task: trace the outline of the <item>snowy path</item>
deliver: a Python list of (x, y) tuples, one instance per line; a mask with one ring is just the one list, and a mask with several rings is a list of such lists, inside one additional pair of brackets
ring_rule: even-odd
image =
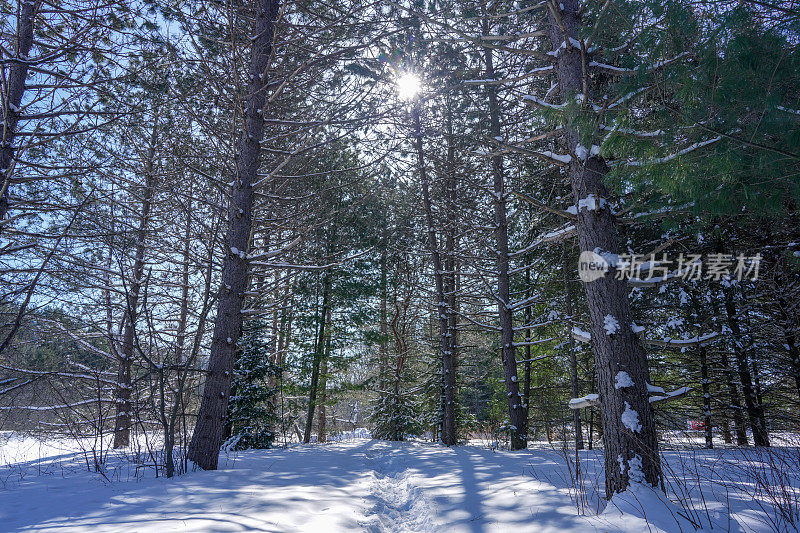
[[(516, 453), (494, 452), (473, 445), (451, 449), (432, 445), (361, 440), (347, 443), (299, 446), (285, 450), (250, 451), (224, 461), (217, 472), (196, 472), (178, 478), (106, 483), (79, 469), (64, 470), (64, 463), (52, 462), (42, 475), (31, 471), (20, 479), (20, 467), (0, 469), (5, 488), (0, 490), (0, 531), (93, 531), (309, 531), (426, 532), (439, 531), (476, 533), (508, 531), (575, 532), (615, 530), (618, 523), (578, 516), (568, 493), (562, 457), (556, 452), (542, 449)], [(624, 529), (639, 532), (643, 525), (634, 521)], [(75, 460), (65, 455), (59, 460)]]
[(367, 451), (365, 455), (367, 461), (365, 466), (370, 469), (372, 478), (369, 483), (370, 492), (367, 497), (372, 506), (368, 511), (369, 520), (362, 522), (366, 530), (377, 532), (391, 530), (423, 531), (429, 529), (434, 518), (430, 503), (421, 488), (415, 484), (414, 474), (407, 466), (408, 462), (401, 450), (389, 450), (385, 452), (377, 451)]

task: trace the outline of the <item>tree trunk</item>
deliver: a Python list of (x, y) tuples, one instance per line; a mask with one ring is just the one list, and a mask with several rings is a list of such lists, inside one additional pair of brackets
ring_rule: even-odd
[(779, 324), (782, 330), (786, 343), (785, 343), (789, 354), (790, 362), (790, 366), (792, 370), (792, 375), (798, 395), (798, 399), (800, 402), (800, 354), (794, 322), (787, 312), (789, 308), (787, 301), (781, 297), (777, 297), (778, 309), (780, 316)]
[(329, 307), (327, 314), (326, 322), (328, 325), (326, 329), (325, 340), (325, 347), (320, 369), (320, 401), (318, 419), (318, 442), (323, 443), (327, 441), (326, 427), (327, 415), (326, 411), (327, 393), (327, 384), (328, 362), (330, 356), (331, 344), (331, 311)]
[(289, 304), (286, 318), (285, 319), (285, 327), (283, 325), (282, 342), (279, 346), (279, 350), (275, 360), (277, 366), (282, 370), (284, 362), (285, 356), (289, 351), (292, 339), (293, 306), (294, 300), (293, 296), (288, 295), (290, 281), (287, 280), (287, 293)]
[(704, 418), (705, 440), (705, 445), (707, 449), (713, 449), (713, 437), (711, 411), (711, 402), (710, 385), (706, 347), (701, 345), (698, 350), (701, 370), (701, 377), (703, 397)]
[(724, 444), (732, 444), (732, 435), (730, 429), (730, 424), (727, 416), (723, 416), (721, 424), (721, 431)]
[[(495, 250), (497, 265), (497, 295), (501, 345), (500, 350), (505, 382), (510, 426), (510, 449), (515, 450), (527, 448), (527, 423), (524, 402), (519, 390), (516, 356), (516, 350), (514, 344), (513, 315), (510, 298), (509, 252), (506, 195), (502, 156), (494, 155), (491, 159), (493, 182), (493, 193)], [(501, 137), (500, 111), (496, 85), (488, 86), (490, 128), (490, 135), (495, 139)], [(494, 79), (493, 55), (491, 49), (485, 48), (486, 79)], [(489, 32), (488, 18), (483, 18), (483, 33), (488, 36)]]
[(746, 408), (755, 446), (769, 446), (769, 440), (763, 418), (763, 412), (757, 400), (756, 392), (754, 388), (748, 362), (748, 356), (744, 345), (743, 338), (736, 311), (736, 307), (732, 288), (726, 288), (724, 292), (725, 304), (728, 326), (733, 337), (733, 347), (736, 360)]
[(316, 404), (321, 362), (324, 357), (326, 333), (330, 316), (329, 309), (330, 287), (330, 274), (326, 272), (323, 281), (322, 309), (320, 315), (319, 328), (312, 367), (312, 374), (309, 393), (309, 402), (303, 440), (304, 444), (310, 442)]
[[(698, 357), (700, 365), (701, 381), (703, 396), (704, 426), (705, 432), (705, 444), (707, 449), (713, 449), (713, 432), (711, 414), (711, 398), (709, 372), (709, 368), (707, 358), (707, 349), (701, 344), (698, 348)], [(689, 320), (693, 320), (699, 324), (704, 322), (704, 312), (697, 291), (690, 291), (691, 302), (695, 317), (692, 317), (691, 313), (686, 312)]]
[[(35, 16), (40, 2), (29, 1), (21, 3), (21, 10), (17, 25), (15, 56), (24, 60), (9, 59), (8, 79), (4, 80), (3, 86), (6, 90), (1, 99), (0, 111), (2, 115), (2, 137), (0, 137), (0, 182), (0, 222), (5, 219), (10, 208), (10, 191), (14, 151), (13, 144), (15, 139), (23, 94), (25, 92), (28, 67), (27, 59), (33, 44)], [(4, 225), (0, 223), (0, 236)]]
[[(589, 436), (588, 449), (591, 450), (593, 449), (593, 438), (594, 434), (595, 418), (594, 407), (588, 407), (589, 415)], [(590, 393), (594, 394), (595, 392), (596, 376), (592, 374), (590, 381)], [(601, 438), (602, 435), (600, 431), (598, 431), (598, 438)]]
[(156, 112), (145, 164), (145, 189), (143, 194), (139, 226), (137, 230), (134, 262), (131, 279), (128, 287), (125, 314), (123, 318), (125, 324), (118, 364), (115, 395), (116, 409), (113, 448), (118, 449), (130, 445), (130, 433), (133, 407), (131, 400), (132, 391), (131, 370), (135, 347), (136, 323), (138, 319), (138, 303), (144, 275), (146, 241), (151, 208), (156, 184), (155, 159), (156, 146), (158, 141), (159, 119)]
[[(752, 337), (748, 336), (748, 342), (746, 351), (749, 355), (748, 359), (750, 363), (753, 381), (753, 386), (755, 395), (757, 411), (759, 415), (759, 425), (763, 430), (766, 435), (768, 433), (767, 426), (763, 404), (763, 398), (759, 368), (754, 351), (754, 344)], [(751, 317), (749, 301), (745, 286), (739, 286), (743, 301), (742, 312), (745, 313), (745, 323), (748, 331), (752, 331)]]
[(254, 190), (260, 158), (260, 143), (263, 137), (267, 76), (280, 0), (257, 0), (255, 12), (256, 19), (252, 43), (245, 117), (245, 129), (240, 137), (237, 162), (237, 172), (228, 213), (228, 229), (220, 295), (202, 401), (187, 457), (205, 470), (216, 469), (223, 436), (237, 341), (241, 332), (242, 310), (248, 275), (247, 255), (252, 225)]
[(422, 192), (428, 235), (428, 246), (432, 258), (436, 291), (436, 311), (439, 325), (440, 347), (440, 354), (442, 366), (442, 399), (441, 442), (449, 447), (457, 443), (457, 433), (455, 415), (456, 390), (455, 367), (455, 362), (450, 348), (448, 307), (445, 292), (441, 258), (439, 252), (435, 225), (432, 210), (427, 172), (424, 155), (420, 117), (420, 104), (418, 99), (414, 104), (412, 110), (412, 123), (415, 147)]
[[(576, 398), (580, 397), (580, 389), (578, 379), (578, 363), (575, 342), (569, 333), (567, 336), (568, 341), (569, 359), (570, 363), (569, 370), (569, 375), (572, 397)], [(563, 262), (566, 303), (566, 311), (569, 318), (569, 324), (572, 325), (574, 318), (574, 306), (572, 285), (571, 280), (567, 273), (571, 270), (569, 265), (565, 247), (563, 251), (562, 264)], [(575, 437), (576, 450), (580, 450), (584, 449), (581, 421), (579, 409), (572, 409)]]
[(445, 185), (446, 213), (445, 236), (445, 266), (444, 283), (448, 314), (448, 367), (449, 371), (447, 385), (451, 393), (445, 396), (446, 401), (452, 402), (449, 406), (451, 421), (448, 438), (448, 442), (457, 443), (456, 412), (456, 372), (459, 351), (458, 342), (458, 295), (459, 287), (457, 271), (456, 250), (458, 241), (457, 200), (457, 189), (455, 163), (455, 150), (452, 124), (451, 99), (448, 93), (447, 102), (447, 151)]
[(327, 416), (326, 410), (327, 392), (326, 388), (327, 380), (327, 370), (328, 362), (326, 356), (321, 363), (320, 378), (320, 401), (317, 424), (317, 431), (318, 435), (317, 442), (322, 443), (327, 442), (326, 426)]
[(186, 336), (188, 315), (189, 295), (189, 265), (191, 258), (191, 250), (192, 210), (192, 204), (193, 182), (190, 181), (186, 208), (187, 210), (185, 231), (184, 234), (184, 247), (182, 252), (181, 293), (181, 303), (178, 324), (176, 342), (176, 364), (183, 365)]
[(748, 446), (748, 440), (742, 415), (742, 409), (738, 392), (738, 388), (734, 379), (734, 371), (729, 361), (727, 352), (724, 348), (721, 352), (721, 363), (724, 369), (728, 391), (730, 399), (730, 409), (732, 412), (732, 417), (735, 427), (737, 442), (737, 446)]
[[(291, 312), (291, 305), (288, 305), (288, 311), (285, 309), (279, 311), (280, 316), (278, 321), (276, 334), (277, 338), (275, 351), (270, 358), (270, 362), (276, 367), (277, 373), (269, 376), (268, 383), (271, 389), (275, 390), (280, 387), (280, 378), (282, 371), (283, 359), (283, 355), (288, 346), (288, 332), (290, 328)], [(290, 282), (288, 276), (283, 285), (283, 293), (279, 300), (280, 306), (285, 306), (289, 298)], [(271, 401), (277, 414), (281, 406), (281, 394), (273, 394)], [(280, 274), (276, 273), (276, 279)]]
[[(733, 420), (736, 434), (737, 446), (748, 446), (748, 440), (742, 417), (742, 410), (737, 387), (734, 377), (734, 371), (729, 361), (727, 348), (720, 349), (720, 362), (725, 378), (725, 383), (728, 390), (729, 404), (725, 411), (725, 423), (723, 428), (727, 427), (728, 434), (730, 431), (730, 420)], [(722, 329), (722, 324), (716, 323), (717, 318), (723, 319), (719, 308), (717, 298), (712, 294), (709, 299), (712, 307), (712, 318), (718, 331)], [(732, 442), (727, 439), (726, 443)]]
[[(524, 308), (523, 315), (523, 319), (525, 327), (525, 356), (523, 386), (523, 406), (526, 425), (529, 429), (530, 421), (530, 412), (529, 408), (531, 392), (532, 364), (531, 342), (532, 342), (530, 325), (532, 321), (532, 307), (529, 305)], [(526, 299), (532, 297), (532, 291), (530, 273), (530, 267), (526, 271), (525, 281), (527, 289), (526, 292)]]
[[(193, 182), (190, 180), (186, 206), (186, 220), (182, 256), (181, 290), (180, 309), (177, 327), (175, 363), (179, 367), (184, 364), (184, 356), (186, 339), (189, 299), (189, 266), (191, 251), (191, 245)], [(174, 403), (170, 417), (168, 422), (166, 409), (162, 410), (161, 416), (163, 416), (165, 465), (167, 478), (174, 477), (175, 467), (173, 452), (176, 442), (175, 432), (177, 424), (185, 425), (185, 401), (184, 396), (186, 373), (178, 375), (177, 388), (174, 392)]]
[(379, 345), (378, 386), (379, 390), (384, 391), (387, 383), (388, 347), (388, 314), (387, 310), (388, 292), (388, 235), (387, 228), (384, 226), (382, 238), (382, 246), (380, 260), (380, 333), (381, 337)]
[[(660, 485), (661, 471), (655, 425), (648, 396), (649, 371), (646, 357), (632, 329), (632, 319), (626, 280), (616, 279), (612, 271), (609, 275), (584, 284), (590, 316), (592, 344), (596, 365), (604, 438), (606, 485), (606, 497), (611, 498), (615, 493), (625, 491), (632, 482), (644, 481), (653, 486)], [(590, 84), (584, 76), (584, 53), (574, 44), (581, 37), (583, 28), (583, 11), (577, 0), (565, 0), (560, 5), (551, 5), (551, 9), (560, 9), (558, 19), (550, 12), (550, 31), (553, 50), (561, 50), (554, 62), (560, 95), (564, 102), (575, 101), (575, 94), (584, 94), (583, 102), (591, 102)], [(576, 226), (581, 251), (598, 251), (619, 254), (616, 217), (606, 205), (595, 211), (580, 207)], [(576, 205), (590, 194), (597, 199), (609, 199), (609, 194), (603, 182), (608, 168), (600, 155), (589, 154), (584, 161), (576, 157), (571, 158), (567, 171)], [(564, 132), (564, 146), (571, 153), (584, 139), (574, 123), (567, 123)], [(615, 378), (619, 372), (626, 372), (633, 382), (632, 386), (615, 388)], [(612, 335), (607, 335), (603, 324), (609, 315), (619, 323), (619, 330)]]
[(750, 360), (753, 379), (753, 384), (755, 393), (757, 409), (759, 414), (759, 423), (760, 427), (765, 428), (764, 431), (767, 432), (765, 414), (763, 404), (763, 399), (759, 369), (758, 365), (754, 357), (751, 357)]
[[(545, 436), (548, 444), (552, 444), (553, 435), (552, 431), (552, 423), (550, 413), (545, 402), (545, 396), (543, 393), (540, 397), (540, 406), (543, 417), (543, 421), (545, 432)], [(543, 387), (540, 387), (540, 391), (544, 389), (545, 382), (542, 382)]]

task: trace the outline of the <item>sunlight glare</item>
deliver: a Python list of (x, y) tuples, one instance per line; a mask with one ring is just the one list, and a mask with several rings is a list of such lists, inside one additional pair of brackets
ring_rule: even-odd
[(398, 94), (401, 99), (406, 100), (412, 100), (421, 91), (421, 81), (418, 76), (410, 72), (406, 72), (399, 75), (396, 81)]

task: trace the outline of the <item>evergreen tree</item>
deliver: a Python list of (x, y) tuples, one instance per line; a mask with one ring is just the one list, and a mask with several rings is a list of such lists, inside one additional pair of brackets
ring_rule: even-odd
[(264, 320), (254, 319), (244, 324), (238, 352), (234, 365), (228, 415), (229, 435), (229, 444), (235, 449), (270, 448), (276, 436), (278, 421), (276, 405), (279, 391), (275, 384), (280, 382), (281, 369), (270, 360), (270, 343), (267, 337), (267, 325)]

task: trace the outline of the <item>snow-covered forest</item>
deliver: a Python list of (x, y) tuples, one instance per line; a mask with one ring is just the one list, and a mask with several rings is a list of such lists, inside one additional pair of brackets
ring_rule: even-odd
[(0, 0), (0, 531), (796, 531), (800, 524), (800, 6), (797, 0), (328, 0)]

